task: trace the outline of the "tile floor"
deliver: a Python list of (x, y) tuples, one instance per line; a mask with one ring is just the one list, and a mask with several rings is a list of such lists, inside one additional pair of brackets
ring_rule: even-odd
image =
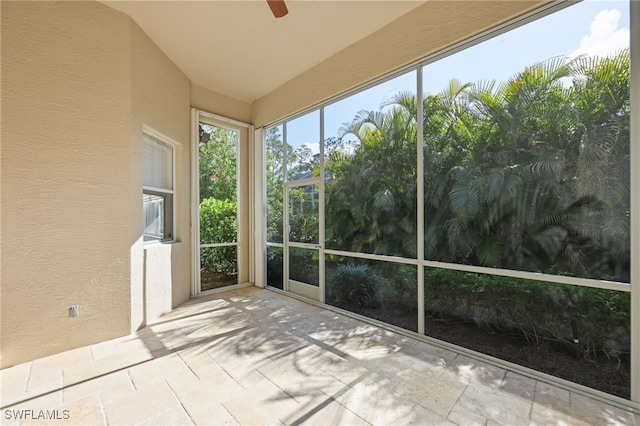
[[(640, 416), (586, 397), (396, 333), (266, 290), (247, 288), (191, 300), (135, 335), (96, 344), (1, 370), (1, 424), (156, 425), (183, 425), (200, 424), (223, 425), (398, 425), (409, 424), (432, 425), (640, 425)], [(59, 419), (33, 419), (39, 416), (55, 416)], [(21, 421), (15, 416), (30, 417)]]

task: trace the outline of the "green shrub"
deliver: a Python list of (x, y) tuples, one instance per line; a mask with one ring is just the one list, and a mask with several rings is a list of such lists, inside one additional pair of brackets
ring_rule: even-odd
[(382, 276), (389, 277), (385, 280), (385, 284), (382, 288), (381, 293), (381, 301), (388, 307), (396, 307), (404, 309), (411, 313), (417, 312), (417, 272), (415, 266), (401, 265), (394, 264), (391, 269), (385, 272), (378, 270)]
[(319, 253), (315, 250), (305, 249), (293, 247), (289, 249), (289, 277), (294, 280), (305, 283), (317, 286), (319, 285)]
[(358, 264), (348, 263), (338, 265), (331, 284), (335, 300), (333, 301), (339, 306), (356, 306), (360, 308), (376, 308), (379, 306), (378, 299), (378, 292), (384, 281), (371, 267), (365, 264)]
[(281, 289), (283, 288), (283, 249), (278, 247), (267, 247), (267, 251), (266, 255), (267, 259), (266, 265), (267, 273), (267, 281), (268, 285)]
[[(236, 202), (225, 200), (218, 200), (212, 197), (202, 200), (199, 208), (200, 222), (200, 242), (206, 244), (235, 242), (237, 237), (237, 206)], [(235, 273), (237, 266), (237, 247), (216, 247), (214, 248), (203, 248), (201, 251), (201, 265), (205, 267), (221, 273), (230, 274)]]
[(237, 247), (233, 246), (227, 246), (225, 247), (211, 247), (201, 248), (200, 255), (201, 267), (218, 274), (218, 276), (229, 276), (237, 274)]
[(478, 327), (495, 332), (508, 333), (517, 332), (530, 342), (553, 341), (570, 348), (574, 347), (574, 324), (579, 338), (578, 348), (583, 356), (594, 358), (602, 354), (614, 359), (630, 350), (630, 301), (628, 293), (617, 291), (551, 283), (441, 269), (430, 269), (425, 275), (425, 309), (428, 316), (445, 320), (461, 320), (475, 323)]

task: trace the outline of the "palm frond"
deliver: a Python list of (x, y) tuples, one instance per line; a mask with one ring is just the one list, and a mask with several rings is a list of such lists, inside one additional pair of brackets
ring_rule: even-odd
[(481, 204), (479, 194), (469, 185), (458, 183), (456, 183), (449, 193), (449, 198), (453, 212), (464, 217), (469, 217), (474, 215), (479, 212)]
[(391, 210), (395, 205), (395, 201), (393, 195), (389, 190), (385, 189), (378, 192), (374, 195), (374, 199), (373, 204), (374, 208), (385, 211)]
[(409, 90), (402, 90), (394, 92), (387, 98), (383, 99), (380, 105), (380, 109), (383, 109), (389, 106), (398, 106), (403, 107), (405, 111), (414, 116), (416, 115), (417, 107), (415, 94)]

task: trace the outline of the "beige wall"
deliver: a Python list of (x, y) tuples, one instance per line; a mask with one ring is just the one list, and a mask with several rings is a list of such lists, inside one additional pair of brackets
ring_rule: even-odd
[[(131, 187), (131, 256), (132, 266), (131, 286), (132, 314), (131, 331), (135, 331), (145, 324), (152, 321), (189, 298), (191, 290), (190, 184), (190, 81), (149, 38), (133, 21), (131, 27), (131, 83), (132, 89), (131, 168), (132, 172)], [(141, 193), (142, 189), (142, 134), (143, 128), (175, 144), (176, 164), (176, 217), (175, 244), (153, 244), (144, 246), (142, 239), (143, 230)]]
[[(187, 299), (190, 293), (189, 178), (189, 114), (190, 82), (128, 17), (96, 2), (2, 2), (2, 81), (1, 236), (0, 249), (2, 255), (0, 344), (3, 367), (126, 334)], [(154, 130), (177, 143), (177, 244), (142, 247), (142, 127)], [(68, 306), (80, 304), (80, 317), (68, 318)]]
[(197, 109), (219, 115), (239, 121), (247, 123), (251, 123), (251, 105), (245, 102), (234, 99), (193, 84), (191, 87), (191, 106)]
[(268, 124), (339, 94), (446, 48), (542, 5), (549, 1), (428, 1), (380, 30), (357, 42), (293, 79), (252, 104), (252, 122), (256, 127)]
[[(1, 366), (5, 366), (128, 333), (130, 318), (130, 169), (130, 66), (129, 19), (107, 8), (90, 3), (2, 2), (2, 235)], [(80, 304), (80, 317), (68, 318), (68, 306)]]

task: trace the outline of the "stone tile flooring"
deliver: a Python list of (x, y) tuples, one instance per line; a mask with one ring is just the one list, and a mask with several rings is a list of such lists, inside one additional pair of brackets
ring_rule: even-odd
[[(639, 415), (417, 340), (266, 290), (247, 288), (191, 300), (137, 334), (81, 348), (8, 368), (0, 372), (1, 388), (2, 424), (155, 425), (211, 424), (216, 425), (411, 425), (640, 425)], [(52, 420), (34, 419), (39, 416), (58, 416)], [(14, 418), (19, 415), (30, 417), (22, 421)]]

